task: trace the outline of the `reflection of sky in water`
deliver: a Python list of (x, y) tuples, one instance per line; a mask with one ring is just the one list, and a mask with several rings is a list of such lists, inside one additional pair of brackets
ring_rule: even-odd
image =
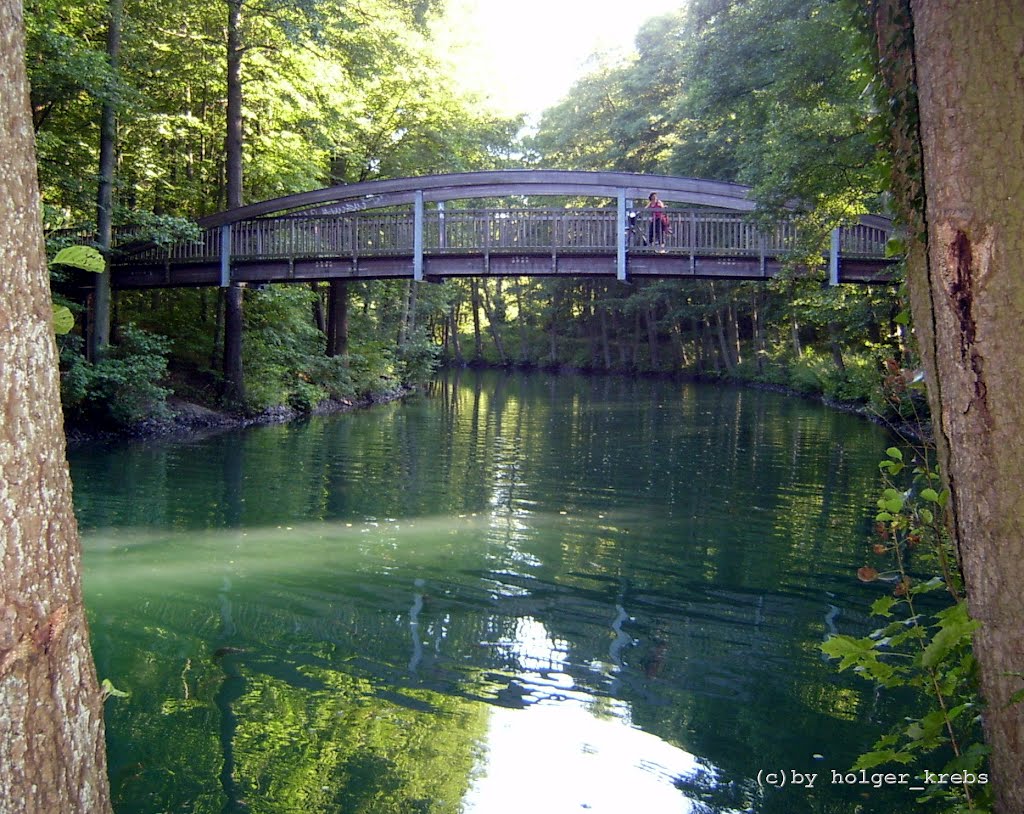
[(594, 700), (566, 692), (560, 701), (542, 701), (517, 711), (496, 707), (491, 711), (485, 753), (481, 759), (480, 774), (464, 799), (464, 811), (479, 814), (513, 813), (556, 814), (578, 811), (621, 813), (626, 812), (691, 812), (696, 808), (673, 784), (674, 777), (692, 774), (699, 766), (693, 756), (629, 725), (626, 705), (612, 701), (599, 718), (591, 707)]
[(560, 669), (566, 666), (567, 643), (551, 636), (541, 622), (529, 617), (518, 620), (514, 638), (507, 638), (493, 644), (513, 655), (521, 670), (509, 684), (521, 697), (523, 707), (517, 710), (495, 705), (490, 712), (488, 729), (473, 784), (464, 799), (464, 811), (485, 814), (515, 813), (556, 814), (574, 811), (605, 812), (690, 812), (696, 809), (675, 785), (674, 780), (704, 769), (694, 756), (632, 726), (629, 705), (621, 700), (595, 697), (577, 685), (571, 676)]

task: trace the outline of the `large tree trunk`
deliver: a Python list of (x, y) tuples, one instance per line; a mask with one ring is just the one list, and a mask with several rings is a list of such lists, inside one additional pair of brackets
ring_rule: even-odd
[(471, 281), (471, 301), (472, 315), (474, 330), (474, 361), (480, 363), (483, 359), (483, 351), (482, 336), (480, 320), (480, 304), (479, 281), (474, 277)]
[(80, 551), (64, 447), (56, 349), (40, 215), (32, 126), (24, 61), (24, 33), (20, 0), (0, 0), (0, 171), (0, 277), (0, 518), (0, 800), (4, 813), (110, 812), (101, 699), (91, 655), (80, 581)]
[[(106, 273), (96, 275), (94, 295), (91, 301), (93, 310), (88, 337), (87, 356), (92, 361), (97, 361), (105, 350), (110, 340), (111, 312), (111, 292), (109, 260), (112, 245), (113, 217), (113, 192), (116, 168), (117, 123), (116, 119), (115, 88), (108, 88), (101, 110), (97, 202), (97, 244), (107, 263)], [(116, 77), (120, 62), (123, 0), (108, 0), (108, 18), (107, 55), (112, 75)]]
[[(907, 270), (914, 321), (927, 378), (941, 466), (951, 493), (951, 519), (965, 577), (970, 613), (982, 623), (973, 640), (986, 704), (984, 722), (999, 813), (1024, 812), (1024, 704), (1009, 704), (1010, 695), (1024, 687), (1024, 636), (1024, 478), (1024, 362), (1019, 331), (1024, 314), (1024, 140), (1021, 47), (1024, 42), (1024, 17), (1016, 0), (932, 1), (884, 0), (878, 5), (878, 39), (890, 88), (897, 95), (917, 81), (920, 130), (914, 128), (914, 111), (906, 106), (895, 107), (906, 115), (894, 127), (900, 197), (904, 202), (921, 201), (922, 206), (907, 205), (910, 236), (926, 233), (926, 244), (912, 239)], [(908, 11), (912, 12), (912, 31), (890, 26), (890, 10)], [(914, 171), (913, 156), (923, 155), (923, 176)], [(916, 188), (922, 176), (924, 195)]]
[(329, 284), (327, 346), (326, 355), (330, 357), (345, 356), (348, 351), (348, 286), (347, 281), (334, 279)]
[[(244, 51), (241, 36), (241, 9), (243, 0), (228, 0), (227, 61), (226, 150), (226, 203), (228, 208), (240, 207), (243, 203), (243, 129), (241, 64)], [(241, 405), (245, 399), (244, 373), (242, 357), (243, 331), (243, 291), (239, 283), (230, 283), (225, 298), (223, 381), (223, 397), (227, 403), (236, 406)]]

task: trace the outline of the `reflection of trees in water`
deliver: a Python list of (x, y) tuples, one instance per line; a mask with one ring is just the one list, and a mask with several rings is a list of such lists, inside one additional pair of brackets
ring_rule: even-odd
[[(357, 810), (366, 776), (379, 771), (378, 796), (426, 799), (429, 772), (446, 763), (443, 792), (455, 800), (472, 767), (472, 733), (483, 733), (486, 703), (520, 707), (558, 694), (557, 672), (593, 698), (625, 701), (633, 724), (714, 763), (719, 784), (743, 784), (759, 769), (847, 741), (843, 755), (858, 752), (865, 709), (860, 696), (844, 688), (815, 652), (829, 607), (856, 605), (832, 563), (860, 556), (848, 532), (860, 515), (836, 496), (870, 490), (872, 470), (857, 484), (846, 459), (856, 450), (822, 421), (806, 421), (801, 408), (785, 407), (781, 421), (754, 395), (725, 390), (697, 399), (666, 383), (650, 383), (651, 393), (637, 397), (637, 385), (610, 378), (594, 382), (516, 377), (494, 387), (467, 371), (466, 386), (442, 388), (438, 403), (295, 429), (278, 428), (225, 442), (217, 525), (280, 524), (359, 507), (360, 517), (480, 514), (476, 529), (453, 539), (438, 531), (399, 537), (383, 519), (360, 539), (333, 541), (360, 556), (307, 567), (302, 541), (281, 533), (277, 555), (295, 546), (295, 569), (284, 556), (281, 575), (266, 567), (236, 581), (229, 603), (233, 635), (215, 605), (172, 594), (141, 601), (119, 621), (125, 640), (157, 640), (121, 671), (165, 690), (176, 686), (185, 659), (193, 662), (193, 698), (208, 707), (143, 705), (130, 711), (138, 737), (168, 738), (171, 753), (204, 755), (189, 769), (212, 774), (195, 784), (238, 805), (268, 795), (296, 794), (309, 810)], [(150, 712), (151, 733), (144, 734), (145, 709), (162, 709), (178, 721), (174, 728)], [(264, 554), (239, 543), (240, 573)], [(219, 644), (245, 650), (214, 661), (206, 652)], [(743, 503), (728, 490), (755, 482)], [(210, 767), (232, 764), (231, 782)], [(146, 500), (180, 500), (158, 490)], [(211, 709), (220, 720), (203, 736)]]

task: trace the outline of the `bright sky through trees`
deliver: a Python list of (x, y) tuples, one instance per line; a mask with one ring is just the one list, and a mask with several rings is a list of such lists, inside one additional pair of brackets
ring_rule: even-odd
[(633, 3), (622, 0), (517, 0), (511, 3), (500, 0), (450, 0), (448, 16), (458, 51), (458, 64), (468, 87), (483, 91), (503, 113), (528, 113), (533, 120), (545, 109), (562, 99), (574, 81), (586, 72), (589, 61), (594, 53), (626, 55), (631, 51), (636, 33), (646, 20), (686, 6), (686, 0), (643, 0)]

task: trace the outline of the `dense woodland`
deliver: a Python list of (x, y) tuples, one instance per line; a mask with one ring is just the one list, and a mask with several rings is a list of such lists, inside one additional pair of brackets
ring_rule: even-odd
[[(936, 433), (939, 475), (925, 458), (887, 449), (873, 553), (896, 559), (900, 582), (871, 608), (887, 625), (863, 640), (832, 636), (822, 649), (881, 686), (910, 686), (931, 697), (932, 710), (861, 756), (861, 768), (912, 762), (938, 748), (948, 770), (979, 769), (991, 751), (992, 785), (932, 788), (925, 799), (948, 795), (950, 811), (976, 810), (1021, 811), (1022, 676), (1020, 658), (1022, 357), (1013, 342), (1019, 324), (1022, 145), (1006, 135), (1022, 130), (1019, 49), (1024, 24), (1002, 1), (874, 0), (867, 10), (855, 0), (690, 0), (684, 11), (647, 22), (638, 39), (636, 58), (595, 68), (529, 135), (462, 89), (436, 35), (452, 25), (442, 0), (182, 0), (172, 8), (128, 0), (33, 0), (26, 5), (32, 121), (50, 250), (90, 234), (105, 252), (113, 225), (129, 225), (154, 241), (189, 233), (191, 217), (267, 197), (334, 183), (437, 172), (523, 166), (649, 171), (741, 181), (755, 187), (764, 217), (795, 205), (811, 238), (788, 276), (768, 284), (654, 283), (630, 286), (579, 281), (467, 281), (436, 286), (385, 283), (107, 295), (102, 274), (88, 303), (55, 270), (53, 291), (76, 312), (77, 328), (61, 338), (64, 414), (89, 423), (128, 424), (161, 411), (169, 393), (252, 411), (283, 403), (305, 409), (329, 397), (349, 398), (425, 379), (438, 363), (497, 363), (751, 379), (883, 407), (885, 387), (901, 388), (910, 365), (902, 289), (829, 288), (801, 260), (818, 254), (831, 227), (866, 211), (885, 211), (890, 186), (907, 229), (907, 276)], [(29, 733), (53, 732), (6, 761), (21, 788), (97, 801), (81, 810), (105, 810), (101, 733), (68, 722), (98, 719), (99, 693), (88, 659), (70, 492), (59, 435), (49, 322), (37, 329), (49, 305), (41, 285), (17, 261), (4, 268), (14, 329), (5, 333), (9, 430), (4, 445), (26, 469), (0, 481), (11, 490), (4, 535), (34, 542), (4, 563), (5, 586), (31, 586), (50, 602), (15, 604), (5, 668), (31, 677), (29, 698), (66, 699), (53, 688), (70, 675), (70, 703), (22, 704), (22, 692), (1, 694), (20, 750)], [(35, 212), (26, 107), (0, 106), (5, 144), (0, 182), (12, 202), (1, 242), (42, 272)], [(0, 83), (14, 100), (22, 98), (19, 2), (0, 1), (12, 48), (0, 50)], [(900, 557), (933, 536), (940, 577), (914, 582)], [(943, 588), (950, 604), (931, 616), (914, 610), (915, 597)], [(47, 769), (72, 755), (78, 776), (53, 785)], [(981, 720), (974, 682), (980, 674), (987, 745), (971, 741)], [(857, 575), (873, 581), (878, 570), (864, 565)], [(908, 658), (888, 659), (898, 645)]]
[[(519, 167), (637, 171), (736, 181), (754, 186), (766, 218), (795, 202), (808, 235), (807, 256), (819, 258), (830, 228), (868, 211), (884, 211), (886, 174), (866, 16), (860, 4), (819, 0), (700, 1), (643, 25), (633, 57), (596, 68), (528, 133), (520, 119), (501, 118), (459, 84), (453, 62), (437, 43), (459, 20), (449, 18), (443, 0), (192, 0), (163, 4), (116, 0), (32, 0), (26, 5), (32, 103), (47, 228), (51, 237), (98, 233), (102, 250), (105, 221), (135, 227), (158, 241), (189, 233), (189, 219), (246, 202), (342, 183), (433, 173)], [(632, 285), (590, 280), (459, 280), (436, 286), (393, 281), (113, 294), (108, 307), (54, 282), (56, 295), (77, 312), (77, 331), (61, 339), (65, 412), (77, 422), (127, 424), (161, 411), (168, 395), (255, 411), (282, 404), (305, 410), (328, 398), (346, 399), (421, 381), (440, 363), (542, 366), (635, 373), (679, 373), (755, 380), (887, 409), (878, 387), (892, 358), (902, 362), (901, 302), (892, 288), (824, 287), (824, 270), (808, 271), (798, 256), (791, 275), (771, 283), (653, 281)]]

